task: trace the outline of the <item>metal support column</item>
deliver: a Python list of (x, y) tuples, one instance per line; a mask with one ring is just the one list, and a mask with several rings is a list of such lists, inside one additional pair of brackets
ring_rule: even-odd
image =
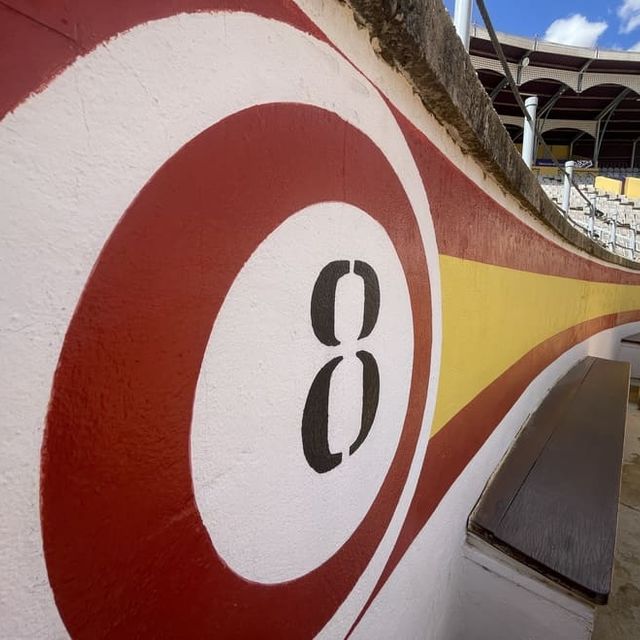
[(600, 144), (600, 140), (601, 120), (599, 119), (596, 124), (596, 133), (594, 141), (593, 162), (594, 168), (599, 168), (599, 158)]
[(611, 246), (611, 252), (616, 254), (617, 240), (617, 221), (615, 217), (610, 220), (611, 226), (611, 236), (610, 240)]
[(599, 168), (599, 158), (604, 135), (608, 125), (616, 109), (632, 90), (626, 88), (598, 115), (597, 120), (596, 139), (594, 149), (594, 166)]
[(567, 161), (564, 166), (565, 168), (564, 185), (562, 205), (562, 208), (566, 216), (569, 212), (570, 204), (570, 199), (572, 184), (572, 179), (575, 162), (571, 161)]
[(466, 50), (469, 51), (470, 37), (470, 32), (472, 9), (472, 0), (456, 0), (454, 15), (454, 24), (457, 32)]
[(635, 164), (636, 152), (637, 144), (640, 139), (640, 138), (636, 138), (633, 142), (631, 159), (630, 168), (634, 168)]
[(507, 78), (502, 78), (496, 86), (491, 92), (490, 97), (492, 102), (494, 101), (497, 96), (502, 90), (504, 88), (508, 85), (509, 82)]
[(531, 123), (528, 118), (524, 118), (524, 133), (522, 151), (522, 158), (530, 169), (533, 164), (535, 159), (537, 148), (537, 142), (535, 132), (536, 115), (538, 100), (538, 96), (531, 96), (525, 101), (525, 105), (527, 112), (531, 119)]

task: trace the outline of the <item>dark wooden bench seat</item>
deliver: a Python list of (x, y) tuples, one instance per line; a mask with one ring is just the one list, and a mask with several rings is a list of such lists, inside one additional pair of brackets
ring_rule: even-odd
[(525, 426), (485, 490), (469, 519), (468, 530), (512, 557), (559, 583), (593, 603), (602, 604), (607, 602), (611, 586), (629, 380), (629, 363), (588, 357), (576, 365), (555, 385)]
[(631, 335), (624, 338), (620, 341), (623, 343), (633, 344), (640, 345), (640, 333), (636, 333), (636, 334)]

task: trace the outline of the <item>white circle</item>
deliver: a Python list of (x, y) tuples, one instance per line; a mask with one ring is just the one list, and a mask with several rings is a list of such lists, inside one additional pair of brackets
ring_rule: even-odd
[[(343, 638), (368, 598), (388, 559), (411, 502), (427, 447), (438, 387), (442, 332), (439, 262), (434, 229), (422, 180), (398, 123), (379, 91), (337, 48), (287, 24), (246, 12), (221, 12), (178, 15), (139, 25), (116, 36), (74, 62), (39, 93), (33, 94), (0, 122), (0, 191), (3, 195), (0, 235), (3, 239), (3, 297), (0, 304), (6, 324), (0, 336), (7, 366), (0, 370), (0, 398), (3, 408), (3, 445), (0, 449), (0, 494), (12, 513), (0, 533), (0, 574), (12, 577), (0, 589), (0, 636), (66, 636), (57, 611), (44, 560), (40, 524), (40, 461), (43, 429), (54, 374), (67, 327), (97, 257), (123, 212), (161, 165), (200, 132), (231, 114), (258, 104), (289, 102), (314, 105), (334, 112), (374, 141), (394, 169), (411, 203), (425, 251), (431, 291), (432, 344), (428, 395), (416, 449), (402, 494), (387, 529), (363, 575), (320, 635)], [(395, 84), (380, 87), (395, 101)], [(28, 619), (15, 613), (30, 610)]]
[[(197, 387), (191, 438), (191, 459), (196, 502), (216, 550), (234, 571), (246, 579), (263, 583), (276, 583), (300, 577), (326, 561), (344, 544), (363, 519), (379, 491), (395, 453), (406, 415), (413, 364), (413, 323), (409, 292), (400, 260), (383, 226), (361, 210), (345, 203), (322, 203), (306, 208), (286, 220), (260, 244), (234, 281), (216, 320), (204, 358)], [(352, 273), (339, 279), (335, 307), (335, 333), (341, 344), (335, 347), (322, 345), (312, 330), (309, 301), (318, 275), (326, 264), (338, 260), (362, 260), (375, 269), (380, 285), (380, 310), (374, 329), (368, 337), (358, 340), (363, 314), (364, 288), (362, 279)], [(309, 388), (319, 370), (336, 356), (344, 357), (332, 375), (329, 399), (329, 440), (331, 452), (342, 451), (342, 463), (322, 475), (311, 468), (302, 451), (301, 420)], [(380, 378), (379, 404), (370, 433), (358, 450), (349, 456), (349, 445), (358, 437), (362, 404), (362, 367), (354, 352), (367, 349), (377, 360)]]

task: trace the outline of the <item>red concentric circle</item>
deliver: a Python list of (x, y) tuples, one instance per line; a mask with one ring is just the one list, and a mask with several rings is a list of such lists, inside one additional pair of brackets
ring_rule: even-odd
[[(421, 235), (407, 196), (387, 159), (368, 137), (329, 111), (297, 104), (270, 104), (235, 113), (197, 136), (166, 162), (145, 186), (123, 216), (98, 259), (69, 326), (54, 381), (43, 447), (41, 515), (47, 568), (59, 610), (73, 638), (202, 638), (206, 637), (281, 638), (308, 637), (318, 632), (342, 603), (370, 561), (391, 520), (408, 475), (422, 423), (428, 385), (431, 348), (431, 306), (429, 278)], [(308, 205), (327, 201), (345, 201), (367, 212), (383, 226), (395, 246), (406, 277), (413, 312), (414, 352), (409, 405), (397, 450), (375, 502), (351, 537), (329, 560), (302, 577), (282, 584), (266, 585), (245, 581), (224, 564), (203, 524), (195, 502), (190, 467), (190, 425), (198, 375), (213, 323), (238, 272), (260, 242), (287, 218)]]

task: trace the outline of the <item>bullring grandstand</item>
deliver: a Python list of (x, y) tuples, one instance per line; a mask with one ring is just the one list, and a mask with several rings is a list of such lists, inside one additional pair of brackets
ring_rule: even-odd
[[(498, 37), (512, 76), (522, 97), (538, 96), (537, 129), (552, 153), (553, 159), (543, 144), (538, 144), (533, 167), (549, 197), (560, 207), (563, 199), (563, 176), (553, 162), (575, 161), (574, 183), (581, 186), (582, 195), (572, 188), (567, 214), (570, 221), (613, 251), (632, 259), (640, 258), (637, 234), (640, 223), (640, 53), (575, 47), (500, 33)], [(523, 115), (486, 29), (473, 25), (469, 50), (472, 63), (495, 108), (516, 146), (521, 146), (524, 126)]]

